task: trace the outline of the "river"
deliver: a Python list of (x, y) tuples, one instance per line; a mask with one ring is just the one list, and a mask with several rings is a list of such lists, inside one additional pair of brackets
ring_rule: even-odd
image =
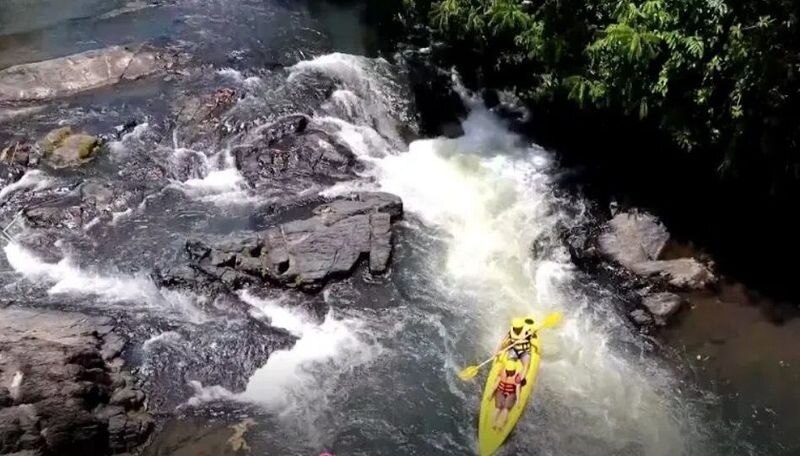
[[(198, 164), (191, 175), (153, 184), (141, 205), (129, 207), (91, 240), (64, 239), (65, 259), (56, 262), (15, 243), (6, 246), (2, 295), (13, 300), (24, 294), (31, 305), (114, 315), (128, 324), (133, 343), (126, 354), (151, 389), (166, 391), (160, 410), (163, 424), (146, 454), (225, 454), (230, 425), (242, 425), (251, 454), (315, 455), (324, 450), (340, 455), (390, 455), (472, 454), (476, 452), (476, 418), (483, 377), (464, 383), (455, 376), (458, 368), (484, 358), (493, 349), (512, 316), (561, 311), (564, 325), (541, 333), (544, 356), (534, 399), (502, 454), (575, 455), (697, 455), (762, 454), (757, 442), (739, 439), (735, 425), (714, 412), (720, 401), (674, 366), (680, 359), (656, 348), (625, 318), (613, 289), (576, 269), (561, 245), (552, 240), (540, 257), (531, 252), (533, 240), (556, 239), (556, 229), (585, 222), (585, 202), (558, 189), (555, 156), (513, 133), (464, 89), (462, 95), (469, 109), (460, 138), (415, 138), (413, 108), (401, 65), (359, 55), (370, 29), (357, 21), (359, 9), (273, 0), (179, 0), (152, 2), (71, 1), (67, 7), (11, 0), (0, 6), (0, 67), (70, 54), (104, 45), (149, 41), (190, 55), (195, 72), (186, 77), (131, 84), (117, 91), (104, 90), (60, 104), (13, 128), (38, 136), (63, 119), (102, 132), (135, 117), (139, 126), (112, 143), (110, 156), (80, 175), (27, 176), (32, 184), (15, 191), (64, 187), (81, 179), (108, 179), (147, 156), (171, 168), (191, 155)], [(288, 194), (260, 192), (247, 184), (230, 156), (230, 144), (204, 149), (168, 126), (177, 99), (224, 86), (236, 89), (240, 116), (250, 119), (297, 111), (310, 114), (313, 126), (333, 135), (363, 162), (358, 179), (301, 190), (328, 197), (354, 190), (382, 190), (402, 197), (407, 215), (395, 231), (395, 246), (390, 273), (376, 277), (359, 268), (352, 277), (330, 284), (317, 296), (275, 289), (244, 289), (239, 294), (252, 316), (298, 337), (293, 347), (274, 352), (266, 363), (247, 370), (250, 327), (230, 314), (222, 317), (206, 309), (204, 295), (158, 289), (148, 274), (154, 264), (173, 263), (187, 238), (216, 236), (256, 229), (271, 222), (263, 208)]]

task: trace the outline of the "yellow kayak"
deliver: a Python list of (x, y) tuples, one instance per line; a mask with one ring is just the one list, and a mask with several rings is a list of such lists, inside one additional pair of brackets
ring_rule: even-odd
[(534, 389), (540, 362), (540, 341), (538, 337), (533, 340), (530, 366), (526, 376), (526, 385), (521, 388), (515, 405), (509, 412), (508, 418), (503, 429), (499, 431), (492, 428), (492, 420), (495, 412), (494, 387), (505, 360), (505, 354), (495, 360), (487, 378), (480, 409), (479, 426), (479, 456), (491, 456), (500, 448), (516, 425), (525, 409)]

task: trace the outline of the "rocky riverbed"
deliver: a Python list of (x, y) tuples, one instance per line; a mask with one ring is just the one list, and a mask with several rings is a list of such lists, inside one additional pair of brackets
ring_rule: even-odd
[[(271, 1), (198, 2), (173, 0), (145, 2), (81, 2), (32, 17), (17, 1), (0, 6), (0, 13), (18, 15), (19, 24), (1, 17), (0, 62), (0, 216), (4, 226), (0, 297), (0, 454), (320, 454), (466, 454), (474, 451), (478, 384), (458, 382), (454, 372), (490, 352), (511, 315), (562, 311), (566, 326), (542, 336), (546, 354), (535, 399), (506, 451), (517, 455), (536, 445), (547, 454), (760, 454), (758, 436), (743, 431), (739, 442), (726, 439), (740, 413), (717, 414), (736, 400), (702, 400), (714, 387), (712, 376), (698, 378), (672, 346), (686, 345), (689, 360), (720, 360), (717, 372), (738, 386), (743, 371), (729, 372), (730, 352), (706, 353), (705, 325), (720, 308), (703, 302), (727, 287), (710, 258), (682, 248), (656, 216), (631, 208), (605, 208), (563, 189), (555, 156), (513, 132), (513, 124), (531, 119), (507, 94), (475, 98), (446, 72), (418, 58), (424, 49), (378, 59), (334, 52), (340, 39), (354, 52), (350, 30), (328, 30), (332, 17), (359, 12), (316, 3)], [(711, 341), (712, 347), (743, 344), (725, 334)], [(788, 410), (771, 406), (783, 393), (764, 406), (783, 418)], [(435, 112), (447, 111), (446, 122), (432, 122)]]

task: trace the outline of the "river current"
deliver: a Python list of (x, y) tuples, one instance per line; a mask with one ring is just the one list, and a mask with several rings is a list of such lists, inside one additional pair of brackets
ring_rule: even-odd
[[(296, 111), (310, 114), (313, 127), (329, 132), (350, 148), (364, 165), (358, 179), (303, 190), (327, 197), (355, 190), (382, 190), (402, 197), (407, 215), (395, 231), (395, 246), (390, 273), (376, 278), (359, 268), (353, 277), (328, 285), (318, 298), (283, 290), (241, 290), (239, 297), (251, 307), (250, 315), (298, 337), (293, 347), (275, 352), (235, 389), (189, 377), (168, 380), (179, 385), (174, 415), (165, 420), (234, 423), (253, 420), (245, 436), (252, 454), (315, 455), (326, 449), (338, 455), (393, 455), (474, 454), (478, 405), (484, 377), (465, 383), (455, 373), (490, 354), (513, 315), (563, 313), (563, 326), (542, 332), (543, 359), (533, 401), (501, 454), (576, 455), (664, 455), (760, 454), (745, 442), (722, 438), (729, 426), (705, 419), (715, 399), (686, 383), (663, 355), (628, 322), (613, 291), (576, 269), (557, 240), (556, 230), (586, 222), (585, 202), (559, 190), (553, 154), (514, 134), (466, 90), (461, 92), (470, 113), (462, 120), (463, 135), (456, 138), (421, 138), (413, 136), (413, 108), (400, 63), (356, 55), (358, 35), (330, 25), (332, 13), (351, 18), (358, 10), (309, 7), (302, 2), (185, 0), (157, 2), (74, 2), (67, 8), (42, 7), (41, 12), (14, 0), (0, 7), (0, 67), (69, 54), (104, 45), (145, 40), (189, 54), (202, 75), (133, 85), (120, 91), (80, 97), (36, 116), (20, 128), (34, 135), (63, 120), (108, 132), (131, 116), (140, 120), (137, 127), (111, 143), (109, 158), (98, 163), (90, 178), (109, 178), (132, 157), (147, 155), (172, 167), (191, 155), (200, 163), (195, 174), (151, 190), (149, 203), (124, 208), (91, 244), (63, 244), (65, 258), (53, 261), (12, 242), (4, 248), (3, 296), (27, 295), (34, 304), (114, 315), (131, 322), (134, 345), (127, 355), (143, 375), (153, 375), (150, 387), (160, 389), (164, 363), (201, 363), (205, 353), (225, 347), (227, 355), (210, 358), (218, 371), (240, 362), (235, 352), (248, 348), (239, 338), (244, 328), (203, 311), (204, 295), (158, 289), (148, 274), (151, 265), (170, 261), (189, 236), (229, 234), (260, 227), (259, 210), (285, 195), (264, 194), (248, 186), (226, 149), (199, 149), (165, 126), (178, 96), (230, 86), (242, 95), (236, 108), (256, 117)], [(71, 186), (77, 177), (29, 171), (22, 181), (2, 189), (0, 200), (16, 193)], [(304, 303), (312, 298), (325, 301), (322, 314)], [(207, 345), (200, 350), (192, 341), (201, 334)], [(317, 91), (321, 79), (333, 87)], [(534, 240), (548, 248), (531, 250)]]

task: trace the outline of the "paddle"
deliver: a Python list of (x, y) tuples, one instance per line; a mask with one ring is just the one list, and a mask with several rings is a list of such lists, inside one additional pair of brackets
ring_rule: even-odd
[[(477, 365), (472, 365), (468, 366), (459, 372), (458, 376), (461, 380), (466, 381), (475, 377), (481, 368), (495, 359), (495, 357), (517, 344), (522, 343), (522, 341), (519, 341), (514, 344), (508, 346), (502, 349), (483, 362)], [(558, 325), (562, 319), (561, 313), (557, 312), (552, 312), (545, 317), (541, 324), (534, 327), (534, 332), (544, 328), (552, 328)]]

